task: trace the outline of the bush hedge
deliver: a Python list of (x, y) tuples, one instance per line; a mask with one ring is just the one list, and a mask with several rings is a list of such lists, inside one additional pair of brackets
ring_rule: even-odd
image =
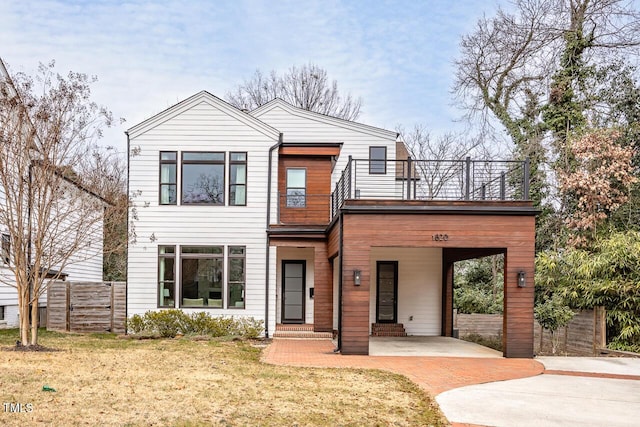
[(213, 317), (207, 312), (196, 312), (189, 314), (177, 309), (157, 311), (149, 311), (142, 315), (135, 314), (127, 320), (127, 331), (131, 334), (157, 335), (166, 338), (173, 338), (179, 334), (186, 335), (207, 335), (212, 337), (235, 336), (246, 338), (258, 338), (264, 330), (264, 322), (253, 318), (239, 317)]

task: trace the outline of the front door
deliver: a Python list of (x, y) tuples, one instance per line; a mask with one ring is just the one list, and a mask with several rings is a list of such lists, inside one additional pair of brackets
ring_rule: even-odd
[(376, 323), (397, 323), (397, 282), (398, 261), (377, 261), (377, 284)]
[(293, 261), (287, 260), (282, 262), (282, 323), (305, 323), (305, 288), (306, 266), (306, 261), (302, 260)]

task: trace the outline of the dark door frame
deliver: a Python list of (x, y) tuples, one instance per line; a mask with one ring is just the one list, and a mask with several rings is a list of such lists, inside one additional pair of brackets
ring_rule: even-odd
[[(376, 323), (397, 323), (398, 313), (397, 305), (398, 301), (398, 261), (377, 261), (376, 264)], [(394, 269), (394, 301), (393, 299), (394, 318), (391, 320), (379, 320), (380, 285), (379, 287), (380, 282), (379, 280), (380, 266), (381, 264), (393, 265)]]
[[(281, 323), (305, 323), (306, 315), (306, 260), (282, 260), (281, 269)], [(286, 277), (285, 273), (286, 269), (285, 264), (302, 264), (302, 288), (301, 292), (302, 300), (302, 315), (301, 319), (285, 319), (285, 287)]]

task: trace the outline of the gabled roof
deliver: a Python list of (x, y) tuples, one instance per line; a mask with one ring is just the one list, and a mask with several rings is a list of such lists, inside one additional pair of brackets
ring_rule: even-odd
[[(75, 186), (79, 189), (97, 198), (103, 202), (112, 205), (111, 203), (98, 194), (87, 188), (76, 179), (65, 174), (58, 168), (55, 168), (53, 172), (61, 178)], [(1, 57), (0, 58), (0, 77), (7, 82), (12, 96), (16, 96), (18, 92), (15, 88), (14, 83)], [(31, 128), (35, 130), (35, 127), (31, 121), (31, 118), (27, 115)], [(38, 139), (37, 131), (34, 138)], [(39, 161), (34, 161), (34, 164), (39, 164)]]
[(281, 108), (293, 115), (311, 120), (313, 120), (340, 127), (384, 138), (397, 138), (398, 134), (396, 132), (356, 122), (338, 118), (331, 116), (303, 109), (295, 106), (279, 98), (276, 98), (271, 101), (255, 109), (248, 114), (258, 118), (269, 111), (275, 108)]
[(2, 77), (8, 81), (11, 82), (11, 79), (7, 69), (1, 57), (0, 58), (0, 77)]
[(230, 116), (263, 134), (274, 139), (279, 139), (280, 131), (265, 123), (245, 112), (240, 110), (232, 105), (208, 92), (203, 90), (155, 115), (132, 127), (126, 131), (127, 135), (134, 137), (162, 123), (203, 102), (221, 110)]

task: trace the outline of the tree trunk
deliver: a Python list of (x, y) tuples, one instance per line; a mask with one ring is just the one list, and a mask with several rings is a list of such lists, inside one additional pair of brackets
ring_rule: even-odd
[(32, 304), (31, 311), (31, 337), (29, 345), (37, 345), (38, 331), (38, 299), (37, 296)]
[(19, 309), (20, 343), (23, 345), (29, 345), (29, 317), (28, 302), (28, 298), (24, 298), (24, 296), (20, 294), (19, 303)]

